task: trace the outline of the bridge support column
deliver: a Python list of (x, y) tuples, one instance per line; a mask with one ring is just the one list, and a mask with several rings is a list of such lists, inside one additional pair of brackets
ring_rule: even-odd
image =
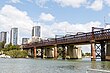
[(36, 58), (37, 57), (36, 52), (36, 47), (34, 47), (34, 58)]
[(32, 52), (30, 48), (28, 51), (27, 51), (29, 56), (33, 55), (32, 54)]
[(106, 60), (110, 61), (110, 43), (107, 43), (106, 50)]
[(66, 46), (64, 45), (62, 45), (63, 50), (62, 51), (62, 59), (66, 59), (66, 54), (67, 50), (66, 52)]
[(95, 49), (96, 51), (95, 46), (95, 40), (92, 40), (91, 43), (91, 61), (96, 61), (96, 52)]
[(105, 61), (105, 42), (104, 41), (100, 43), (101, 45), (101, 61)]
[(43, 60), (44, 56), (44, 48), (41, 48), (41, 57)]
[(68, 45), (67, 52), (68, 57), (71, 59), (77, 59), (82, 58), (82, 56), (81, 49), (78, 47), (73, 46), (75, 45)]
[(57, 45), (55, 45), (54, 50), (54, 59), (57, 59)]
[(53, 49), (51, 48), (46, 48), (46, 54), (47, 58), (53, 58), (53, 51), (52, 53)]
[(76, 54), (76, 50), (74, 46), (75, 45), (68, 45), (67, 52), (68, 55), (70, 59), (76, 59), (77, 58)]

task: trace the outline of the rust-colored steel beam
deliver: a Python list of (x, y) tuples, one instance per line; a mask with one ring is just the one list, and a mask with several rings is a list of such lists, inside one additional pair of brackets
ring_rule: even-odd
[(35, 59), (37, 55), (36, 54), (36, 47), (34, 47), (34, 57)]
[(95, 45), (95, 41), (93, 39), (91, 42), (91, 61), (95, 61), (96, 59), (96, 52), (95, 49), (96, 51)]

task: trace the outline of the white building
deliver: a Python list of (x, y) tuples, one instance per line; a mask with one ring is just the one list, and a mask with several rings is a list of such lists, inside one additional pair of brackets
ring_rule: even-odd
[(13, 45), (17, 45), (18, 39), (18, 28), (12, 28), (10, 34), (10, 43)]
[(32, 29), (32, 37), (40, 37), (41, 31), (41, 27), (39, 26), (34, 26)]
[(3, 40), (6, 44), (7, 38), (7, 32), (1, 32), (0, 35), (0, 41), (3, 42)]

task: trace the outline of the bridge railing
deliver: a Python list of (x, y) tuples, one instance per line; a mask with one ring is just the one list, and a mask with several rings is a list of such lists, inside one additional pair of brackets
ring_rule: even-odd
[(75, 35), (66, 36), (62, 38), (57, 38), (57, 43), (60, 44), (66, 42), (64, 43), (69, 43), (78, 42), (89, 41), (91, 38), (91, 33), (85, 33), (81, 34)]
[(95, 40), (106, 40), (110, 39), (110, 29), (105, 29), (107, 30), (103, 30), (94, 32), (95, 38)]
[[(92, 39), (92, 36), (94, 34), (94, 40), (107, 40), (110, 39), (110, 29), (105, 29), (106, 30), (94, 31), (94, 32), (89, 32), (89, 33), (82, 33), (82, 34), (77, 34), (77, 35), (68, 35), (68, 36), (64, 36), (60, 38), (54, 38), (49, 40), (47, 39), (47, 40), (43, 40), (33, 44), (28, 44), (24, 46), (32, 46), (32, 45), (36, 45), (36, 46), (46, 46), (46, 45), (54, 45), (54, 44), (80, 43), (80, 42), (89, 42)], [(92, 34), (92, 33), (94, 33)]]

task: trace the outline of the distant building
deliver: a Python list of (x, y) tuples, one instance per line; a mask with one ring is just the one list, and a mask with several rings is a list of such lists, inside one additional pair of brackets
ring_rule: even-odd
[(0, 32), (0, 41), (6, 43), (7, 39), (7, 32)]
[(18, 28), (12, 28), (10, 34), (10, 43), (13, 45), (17, 45), (18, 39)]
[(34, 26), (32, 29), (32, 37), (38, 37), (39, 39), (41, 32), (41, 27), (39, 26)]
[(28, 43), (29, 38), (22, 38), (22, 44), (24, 44)]

